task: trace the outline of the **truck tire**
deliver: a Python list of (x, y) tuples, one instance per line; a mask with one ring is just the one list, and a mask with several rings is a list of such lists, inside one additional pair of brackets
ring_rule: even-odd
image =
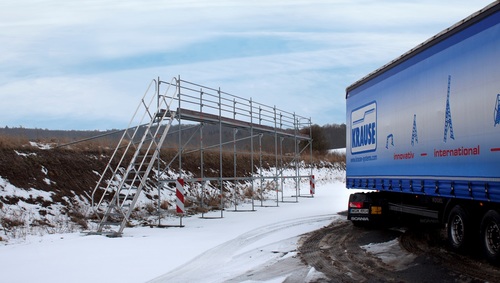
[(471, 231), (471, 225), (469, 213), (460, 205), (456, 205), (450, 212), (448, 219), (447, 226), (448, 241), (451, 248), (458, 252), (465, 252), (469, 247), (470, 237)]
[(496, 211), (490, 209), (483, 217), (481, 224), (480, 233), (481, 239), (481, 243), (483, 247), (484, 254), (487, 259), (492, 262), (498, 262), (500, 255), (500, 214)]

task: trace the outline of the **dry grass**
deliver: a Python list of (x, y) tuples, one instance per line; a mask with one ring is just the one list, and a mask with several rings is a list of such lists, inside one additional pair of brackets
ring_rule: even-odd
[(171, 205), (170, 204), (167, 200), (163, 200), (162, 202), (161, 200), (160, 208), (164, 210), (168, 210)]
[(0, 218), (0, 223), (6, 232), (16, 227), (22, 226), (26, 225), (25, 224), (24, 220), (20, 218), (16, 218), (10, 217), (5, 216), (5, 217)]
[[(75, 140), (67, 139), (56, 139), (36, 140), (35, 143), (52, 145), (56, 149), (78, 152), (109, 155), (115, 148), (116, 142), (111, 139), (100, 139), (84, 141), (73, 143)], [(312, 161), (309, 153), (302, 153), (301, 160), (308, 164), (321, 162), (340, 163), (345, 162), (345, 154), (333, 153), (324, 154), (313, 151)], [(30, 141), (25, 137), (0, 136), (0, 149), (20, 149), (37, 148), (30, 145)], [(191, 151), (191, 153), (183, 154), (183, 167), (195, 173), (197, 172), (201, 162), (201, 153), (194, 148), (193, 150), (186, 150), (187, 152)], [(238, 151), (237, 154), (236, 166), (239, 173), (248, 174), (251, 170), (251, 153), (247, 151)], [(205, 151), (203, 155), (205, 167), (216, 171), (220, 168), (220, 155), (218, 150)], [(234, 153), (231, 151), (223, 151), (222, 155), (223, 171), (234, 173)], [(272, 153), (262, 152), (262, 166), (265, 168), (276, 166), (276, 156)], [(162, 149), (161, 155), (163, 160), (168, 160), (174, 157), (177, 153), (179, 149), (173, 148)], [(291, 154), (287, 154), (281, 157), (278, 156), (278, 165), (282, 159), (285, 164), (294, 158)], [(261, 159), (258, 152), (254, 152), (254, 166), (260, 166)], [(171, 167), (176, 168), (178, 163), (174, 162)]]
[(21, 137), (4, 136), (0, 136), (0, 148), (13, 149), (21, 148), (29, 145), (29, 141), (27, 138)]
[(314, 154), (313, 155), (313, 162), (316, 163), (321, 162), (319, 161), (328, 162), (333, 164), (337, 163), (341, 163), (345, 164), (346, 160), (346, 158), (345, 154), (333, 152), (332, 153), (328, 153), (323, 155), (318, 153)]

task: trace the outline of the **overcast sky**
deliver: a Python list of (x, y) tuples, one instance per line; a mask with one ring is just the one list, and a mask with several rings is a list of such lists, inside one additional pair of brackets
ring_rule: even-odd
[(345, 123), (345, 88), (357, 80), (441, 31), (489, 4), (492, 0), (445, 0), (407, 0), (243, 0), (163, 0), (112, 1), (108, 0), (11, 0), (0, 2), (0, 126), (35, 128), (92, 130), (120, 129), (126, 127), (143, 94), (151, 80), (159, 76), (165, 80), (180, 75), (183, 79), (215, 88), (310, 118), (314, 124)]

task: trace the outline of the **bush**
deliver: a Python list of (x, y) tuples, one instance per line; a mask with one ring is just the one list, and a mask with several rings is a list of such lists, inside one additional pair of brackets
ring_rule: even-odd
[(20, 226), (24, 226), (25, 224), (24, 220), (20, 218), (19, 218), (4, 217), (0, 218), (0, 223), (4, 229), (4, 230), (8, 231), (18, 227)]

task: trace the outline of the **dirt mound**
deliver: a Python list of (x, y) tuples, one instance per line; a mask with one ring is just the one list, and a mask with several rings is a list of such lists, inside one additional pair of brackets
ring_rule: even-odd
[[(0, 148), (0, 176), (14, 186), (23, 189), (30, 189), (35, 188), (43, 191), (52, 192), (54, 202), (60, 202), (67, 205), (67, 197), (71, 198), (75, 196), (80, 196), (84, 198), (91, 193), (99, 177), (98, 172), (102, 172), (106, 165), (109, 159), (108, 155), (102, 152), (59, 149), (54, 149), (46, 150), (33, 147), (25, 147), (17, 149)], [(1, 197), (0, 201), (7, 203), (11, 203), (16, 200), (11, 197)]]
[(0, 228), (4, 233), (4, 239), (24, 237), (29, 234), (65, 232), (88, 228), (86, 218), (91, 201), (90, 196), (99, 177), (99, 173), (104, 169), (108, 161), (107, 153), (102, 151), (88, 150), (56, 149), (43, 149), (35, 145), (11, 146), (0, 147)]

